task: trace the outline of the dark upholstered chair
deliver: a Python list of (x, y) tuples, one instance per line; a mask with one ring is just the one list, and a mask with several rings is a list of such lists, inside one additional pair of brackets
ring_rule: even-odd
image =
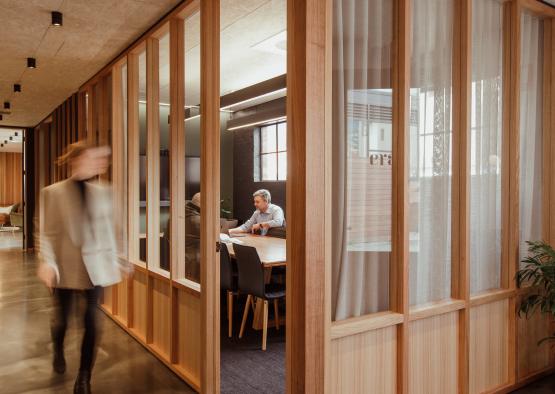
[(254, 303), (253, 298), (255, 297), (263, 300), (263, 333), (262, 350), (266, 350), (268, 318), (268, 302), (273, 300), (274, 306), (274, 314), (276, 329), (279, 329), (278, 302), (279, 299), (285, 297), (285, 286), (280, 284), (265, 283), (264, 270), (256, 249), (252, 247), (235, 244), (233, 246), (238, 268), (238, 288), (241, 293), (247, 294), (247, 299), (243, 315), (239, 337), (240, 339), (243, 334), (250, 305)]
[(231, 260), (228, 249), (226, 244), (222, 243), (222, 246), (220, 250), (220, 289), (226, 291), (227, 297), (228, 332), (228, 336), (232, 338), (233, 314), (233, 295), (237, 293), (237, 271), (235, 267), (235, 263)]

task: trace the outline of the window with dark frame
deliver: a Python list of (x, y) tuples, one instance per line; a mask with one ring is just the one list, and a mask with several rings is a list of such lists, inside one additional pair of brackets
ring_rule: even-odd
[(255, 132), (255, 142), (254, 146), (257, 159), (254, 174), (255, 181), (285, 181), (287, 173), (287, 147), (286, 134), (287, 136), (286, 121), (261, 126)]

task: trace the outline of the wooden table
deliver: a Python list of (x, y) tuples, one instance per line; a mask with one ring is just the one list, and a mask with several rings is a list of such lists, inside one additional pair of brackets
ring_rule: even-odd
[[(255, 247), (257, 251), (264, 268), (270, 268), (278, 266), (286, 266), (286, 240), (281, 238), (248, 234), (241, 237), (230, 237), (236, 242), (245, 246)], [(233, 248), (233, 242), (227, 243), (226, 244), (231, 257), (235, 259), (235, 254)]]
[[(265, 270), (265, 281), (269, 283), (271, 276), (272, 267), (286, 266), (286, 240), (281, 238), (248, 234), (241, 237), (230, 237), (234, 240), (242, 245), (254, 247), (256, 248), (262, 264)], [(253, 329), (258, 330), (263, 330), (263, 300), (257, 299), (255, 307), (253, 323)], [(233, 248), (233, 241), (226, 244), (231, 257), (235, 259), (235, 254)], [(284, 324), (284, 317), (280, 317), (280, 324)]]

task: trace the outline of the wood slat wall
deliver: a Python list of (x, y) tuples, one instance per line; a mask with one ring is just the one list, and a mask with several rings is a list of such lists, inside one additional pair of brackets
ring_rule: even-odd
[(0, 152), (0, 206), (9, 206), (17, 203), (21, 203), (23, 198), (22, 191), (22, 153), (16, 152)]

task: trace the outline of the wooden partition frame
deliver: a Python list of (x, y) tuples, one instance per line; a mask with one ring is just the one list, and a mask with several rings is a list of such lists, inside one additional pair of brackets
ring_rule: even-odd
[[(481, 306), (505, 303), (506, 354), (507, 379), (490, 388), (486, 392), (506, 392), (553, 369), (553, 359), (550, 367), (523, 378), (517, 375), (518, 353), (517, 318), (515, 312), (518, 294), (513, 279), (518, 266), (518, 221), (518, 190), (515, 186), (518, 178), (518, 141), (514, 140), (518, 136), (520, 15), (524, 8), (552, 19), (555, 9), (529, 0), (505, 1), (504, 107), (503, 188), (506, 192), (503, 198), (503, 235), (502, 288), (470, 296), (469, 225), (470, 197), (469, 193), (470, 129), (472, 65), (472, 0), (458, 0), (455, 4), (454, 34), (453, 71), (453, 136), (452, 265), (452, 298), (430, 306), (408, 308), (408, 271), (407, 202), (407, 144), (405, 138), (408, 127), (408, 92), (410, 72), (411, 6), (415, 0), (397, 0), (395, 4), (394, 57), (394, 89), (393, 128), (395, 160), (393, 167), (393, 245), (391, 273), (391, 311), (334, 322), (330, 322), (331, 359), (326, 370), (327, 392), (336, 392), (335, 380), (339, 378), (329, 364), (338, 365), (334, 360), (337, 350), (336, 341), (352, 337), (351, 347), (367, 332), (378, 332), (392, 326), (397, 326), (396, 349), (395, 393), (435, 392), (410, 384), (409, 371), (418, 368), (408, 350), (411, 346), (410, 327), (416, 322), (453, 316), (456, 327), (456, 387), (450, 387), (461, 393), (474, 392), (475, 368), (470, 359), (470, 346), (476, 346), (476, 339), (470, 334), (476, 332), (473, 311)], [(544, 93), (544, 133), (548, 135), (553, 128), (553, 111), (549, 110), (552, 104), (553, 80), (547, 66), (552, 64), (552, 58), (545, 57), (544, 82), (549, 78), (550, 94)], [(371, 390), (359, 381), (348, 387), (354, 392)], [(544, 209), (548, 217), (553, 217), (553, 209), (549, 210), (553, 194), (546, 194), (547, 203)], [(327, 16), (327, 47), (331, 47), (331, 18)], [(553, 42), (545, 39), (545, 50), (553, 52)], [(327, 276), (331, 273), (330, 249), (327, 253)], [(331, 281), (329, 277), (326, 281), (328, 307)], [(544, 168), (554, 167), (544, 156)], [(362, 368), (348, 377), (364, 375)], [(327, 222), (331, 223), (330, 208), (328, 204)], [(552, 139), (546, 139), (545, 145), (554, 146)], [(329, 64), (327, 80), (331, 80), (331, 68)], [(330, 113), (331, 104), (328, 100), (326, 113)], [(553, 190), (553, 183), (547, 183), (547, 187)], [(359, 356), (369, 360), (369, 354)], [(327, 197), (331, 195), (328, 182)], [(330, 237), (328, 224), (326, 240)], [(329, 53), (326, 61), (332, 62)], [(345, 364), (352, 368), (358, 365)], [(552, 152), (546, 148), (544, 154)], [(329, 171), (326, 178), (332, 178)], [(505, 368), (502, 364), (494, 367)], [(307, 111), (315, 109), (307, 106)]]
[[(411, 6), (416, 0), (395, 0), (393, 54), (393, 148), (396, 159), (393, 165), (392, 259), (390, 281), (391, 311), (335, 322), (331, 318), (331, 179), (333, 0), (287, 0), (288, 57), (287, 98), (289, 169), (286, 200), (295, 202), (288, 211), (287, 257), (290, 263), (287, 275), (287, 392), (311, 392), (364, 391), (370, 383), (362, 378), (372, 365), (389, 369), (373, 371), (388, 380), (383, 392), (414, 393), (435, 391), (426, 380), (414, 384), (415, 374), (422, 372), (459, 393), (471, 393), (477, 386), (474, 348), (485, 338), (474, 338), (479, 329), (473, 317), (494, 310), (503, 318), (497, 323), (507, 336), (502, 345), (505, 356), (498, 383), (481, 392), (507, 392), (553, 369), (554, 357), (549, 367), (520, 376), (518, 372), (520, 343), (518, 327), (523, 324), (514, 313), (520, 294), (513, 279), (518, 266), (518, 175), (520, 15), (525, 9), (549, 19), (544, 42), (544, 123), (546, 172), (555, 173), (555, 165), (548, 159), (555, 154), (555, 110), (555, 72), (548, 70), (555, 60), (555, 9), (532, 0), (505, 0), (504, 24), (503, 185), (502, 217), (503, 223), (501, 288), (471, 297), (469, 287), (469, 130), (471, 86), (472, 0), (455, 0), (454, 38), (453, 63), (453, 111), (452, 298), (429, 306), (409, 308), (408, 271), (408, 147), (411, 34)], [(219, 393), (219, 268), (218, 264), (219, 142), (219, 0), (189, 0), (183, 2), (81, 88), (80, 108), (85, 107), (84, 94), (89, 93), (87, 120), (82, 113), (78, 124), (87, 124), (87, 138), (94, 139), (94, 85), (126, 59), (128, 67), (128, 261), (135, 264), (136, 275), (112, 291), (104, 311), (196, 390)], [(156, 111), (156, 37), (163, 28), (170, 31), (170, 90), (171, 186), (172, 244), (169, 278), (138, 263), (138, 99), (137, 51), (148, 46), (149, 139), (158, 139)], [(183, 47), (184, 17), (201, 9), (202, 161), (202, 258), (204, 262), (200, 288), (179, 280), (178, 266), (184, 259), (183, 237), (184, 167)], [(457, 373), (446, 378), (422, 370), (422, 361), (428, 361), (437, 349), (424, 356), (414, 346), (432, 327), (448, 325), (450, 330), (437, 341), (452, 351), (447, 365)], [(169, 352), (162, 352), (153, 335), (154, 289), (170, 288), (163, 302), (169, 313)], [(545, 212), (549, 218), (545, 236), (555, 241), (555, 183), (547, 179)], [(157, 228), (149, 223), (149, 262), (156, 258)], [(351, 346), (362, 358), (358, 364), (342, 358), (342, 346)], [(141, 333), (135, 311), (146, 315), (147, 326)], [(117, 297), (126, 297), (127, 320), (120, 318), (118, 308), (124, 300)], [(149, 183), (157, 175), (155, 161), (148, 161)], [(149, 217), (158, 208), (149, 192)], [(363, 347), (372, 341), (382, 347), (371, 352)], [(137, 295), (144, 291), (146, 305), (137, 305)], [(134, 279), (146, 277), (146, 290)], [(347, 369), (353, 381), (340, 380)], [(113, 122), (119, 120), (115, 100)], [(148, 156), (157, 157), (153, 144)], [(113, 87), (120, 82), (113, 72)]]

